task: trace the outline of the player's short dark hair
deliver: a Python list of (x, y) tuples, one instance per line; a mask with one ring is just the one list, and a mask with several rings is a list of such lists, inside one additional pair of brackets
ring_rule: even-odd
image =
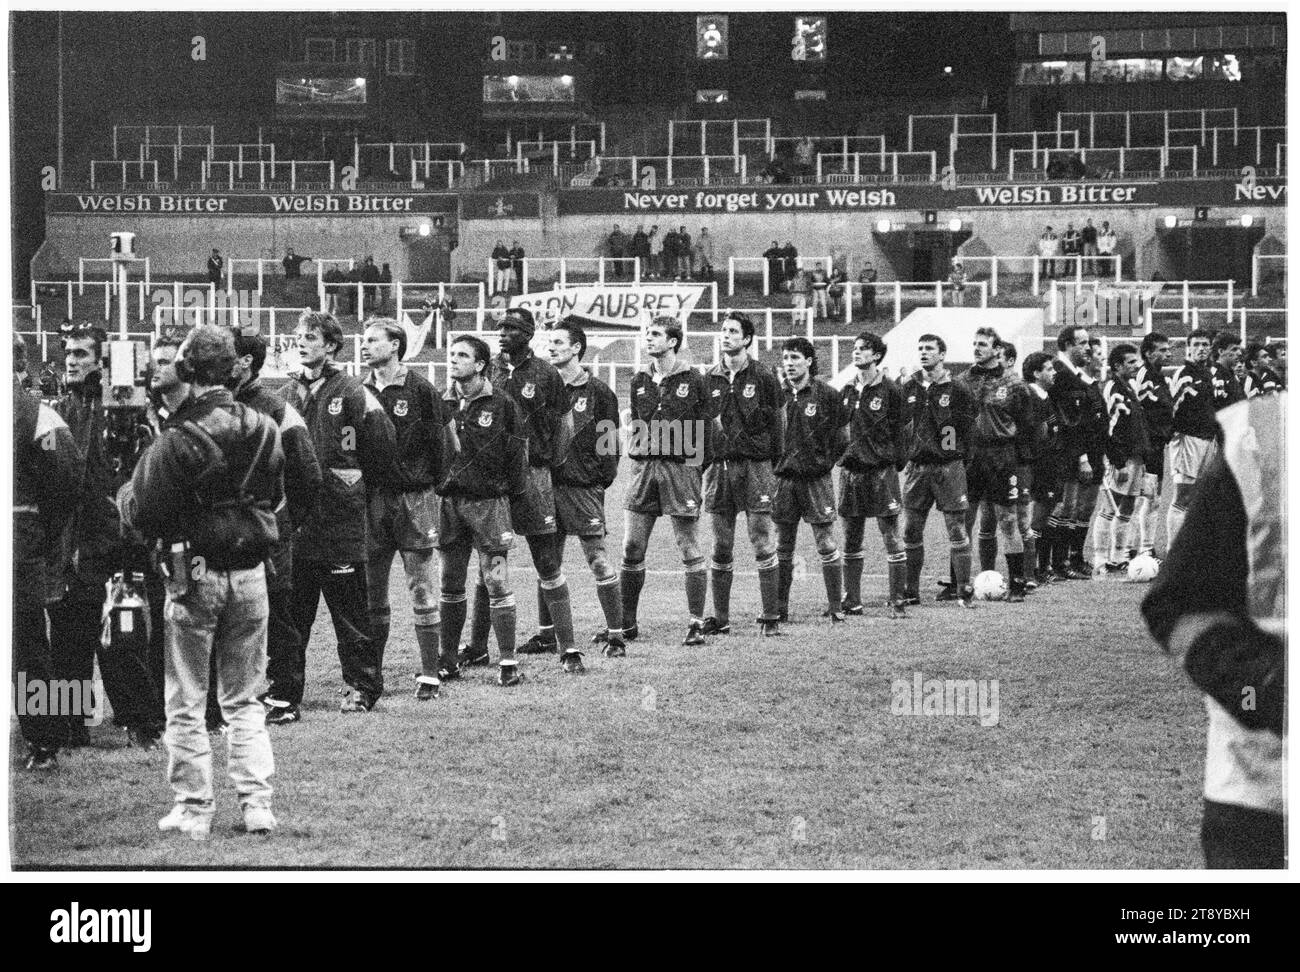
[(1059, 331), (1057, 338), (1057, 345), (1058, 349), (1063, 351), (1077, 343), (1075, 337), (1076, 333), (1080, 331), (1086, 332), (1087, 328), (1078, 324), (1068, 324)]
[(583, 327), (578, 323), (577, 319), (570, 316), (564, 318), (556, 325), (555, 330), (566, 332), (570, 343), (578, 346), (577, 356), (580, 362), (585, 355), (588, 344), (587, 336)]
[(1126, 357), (1131, 354), (1137, 354), (1138, 350), (1135, 346), (1129, 343), (1121, 343), (1113, 346), (1110, 351), (1107, 359), (1109, 368), (1113, 371), (1121, 365)]
[(1281, 342), (1275, 342), (1271, 343), (1265, 343), (1260, 347), (1264, 352), (1272, 361), (1276, 361), (1278, 356), (1278, 349), (1282, 346)]
[(1212, 350), (1217, 353), (1235, 346), (1240, 346), (1242, 342), (1238, 334), (1230, 330), (1225, 329), (1216, 333), (1212, 342)]
[(675, 352), (680, 352), (684, 338), (684, 334), (681, 323), (677, 319), (667, 315), (661, 315), (652, 319), (651, 325), (662, 328), (669, 339), (676, 341)]
[(1034, 351), (1027, 356), (1022, 365), (1022, 377), (1027, 382), (1032, 382), (1036, 374), (1041, 371), (1043, 367), (1053, 361), (1052, 356), (1042, 351)]
[[(1245, 348), (1244, 355), (1244, 359), (1248, 367), (1252, 364), (1261, 352), (1267, 352), (1266, 346), (1261, 342), (1251, 342)], [(1270, 359), (1273, 356), (1269, 355)]]
[(920, 336), (917, 341), (918, 345), (922, 343), (934, 343), (938, 348), (941, 353), (946, 355), (946, 343), (941, 336), (931, 333), (927, 333)]
[(887, 344), (879, 335), (869, 331), (864, 331), (855, 336), (855, 344), (860, 341), (866, 346), (868, 350), (876, 353), (878, 365), (882, 362), (887, 352)]
[(190, 331), (182, 345), (180, 358), (184, 363), (185, 380), (202, 386), (220, 386), (228, 383), (236, 358), (234, 336), (228, 327), (217, 325), (199, 325)]
[(234, 340), (236, 357), (251, 356), (250, 376), (256, 378), (264, 364), (268, 351), (266, 341), (259, 335), (245, 333), (241, 330), (234, 330)]
[(995, 348), (1002, 351), (1004, 359), (1008, 365), (1012, 365), (1018, 360), (1018, 350), (1013, 343), (1004, 339), (999, 339), (995, 344)]
[(1195, 340), (1197, 341), (1202, 340), (1212, 344), (1213, 340), (1212, 334), (1208, 331), (1200, 329), (1192, 330), (1187, 336), (1186, 343), (1187, 347)]
[(96, 359), (102, 359), (104, 351), (103, 346), (107, 339), (107, 335), (103, 328), (88, 324), (76, 325), (65, 337), (65, 347), (67, 342), (74, 341), (92, 343)]
[(335, 345), (335, 351), (331, 354), (336, 354), (343, 348), (343, 334), (342, 329), (335, 317), (327, 312), (307, 311), (299, 316), (298, 325), (320, 332), (324, 343)]
[(732, 310), (726, 313), (724, 320), (734, 320), (739, 324), (743, 337), (750, 340), (751, 345), (755, 334), (755, 327), (752, 320), (745, 314), (741, 312)]
[(491, 366), (491, 352), (487, 344), (480, 339), (471, 335), (463, 335), (452, 341), (452, 346), (459, 344), (465, 344), (471, 348), (476, 362), (482, 362), (485, 366), (483, 374), (486, 375)]
[(1140, 345), (1139, 352), (1144, 359), (1151, 353), (1161, 344), (1169, 344), (1169, 339), (1164, 333), (1152, 331), (1144, 336)]
[(162, 347), (170, 347), (178, 349), (182, 346), (184, 336), (173, 331), (163, 331), (153, 341), (151, 350), (155, 350)]
[(1001, 340), (1000, 336), (994, 328), (990, 326), (981, 326), (974, 332), (976, 336), (988, 337), (992, 339), (994, 347), (997, 347)]
[(389, 340), (396, 341), (398, 345), (397, 357), (400, 362), (405, 357), (407, 349), (407, 338), (405, 329), (394, 319), (383, 317), (376, 317), (368, 320), (363, 324), (366, 329), (377, 326), (383, 328)]
[(809, 371), (810, 376), (816, 376), (818, 372), (818, 366), (816, 352), (812, 342), (805, 337), (795, 336), (783, 341), (782, 351), (790, 351), (799, 353), (810, 360)]

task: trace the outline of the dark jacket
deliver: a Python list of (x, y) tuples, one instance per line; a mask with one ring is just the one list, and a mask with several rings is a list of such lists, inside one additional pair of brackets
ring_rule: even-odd
[(1162, 449), (1172, 436), (1173, 410), (1169, 384), (1162, 372), (1153, 371), (1144, 364), (1139, 370), (1135, 380), (1138, 399), (1144, 409), (1148, 431), (1154, 448)]
[(828, 474), (844, 452), (847, 439), (846, 430), (847, 413), (841, 406), (839, 393), (822, 379), (814, 377), (801, 389), (797, 390), (786, 381), (781, 384), (784, 400), (785, 426), (783, 452), (775, 467), (776, 475), (782, 478), (807, 481), (818, 479)]
[(472, 398), (461, 398), (454, 383), (442, 396), (450, 417), (450, 441), (446, 450), (445, 476), (437, 491), (444, 496), (484, 499), (521, 496), (526, 488), (526, 443), (522, 419), (516, 406), (508, 396), (494, 390), (490, 382), (484, 380), (480, 389)]
[[(133, 478), (133, 524), (145, 537), (169, 544), (182, 539), (189, 543), (191, 558), (201, 558), (208, 570), (248, 569), (260, 565), (279, 538), (274, 512), (282, 504), (284, 460), (278, 429), (272, 418), (236, 401), (224, 387), (187, 400), (177, 411), (172, 423), (149, 448), (137, 465)], [(236, 491), (247, 474), (246, 499), (240, 502)], [(222, 513), (224, 505), (233, 505), (238, 512), (233, 517)], [(253, 506), (263, 513), (260, 517), (252, 513)], [(194, 430), (201, 427), (207, 437)]]
[(1255, 397), (1266, 394), (1281, 392), (1284, 388), (1284, 383), (1278, 374), (1269, 369), (1265, 368), (1262, 375), (1257, 376), (1252, 372), (1247, 372), (1243, 389), (1247, 398)]
[[(706, 464), (711, 458), (711, 435), (712, 413), (704, 377), (679, 358), (672, 370), (657, 384), (648, 365), (634, 374), (629, 394), (632, 426), (628, 444), (628, 456), (634, 460), (659, 459), (671, 462), (683, 463), (692, 458)], [(678, 430), (677, 440), (682, 446), (677, 455), (664, 444), (663, 436), (654, 431), (666, 428)], [(698, 437), (691, 442), (701, 454), (691, 455), (686, 442), (686, 434)]]
[(885, 467), (902, 465), (906, 459), (906, 442), (904, 436), (903, 403), (902, 393), (896, 382), (882, 376), (873, 384), (859, 387), (856, 381), (848, 383), (840, 392), (841, 411), (847, 423), (847, 446), (839, 463), (846, 469), (860, 473)]
[(565, 460), (555, 473), (555, 482), (562, 485), (610, 487), (616, 478), (619, 456), (619, 437), (620, 415), (616, 396), (611, 387), (582, 368), (573, 383), (566, 383), (565, 388), (569, 398), (573, 420), (573, 435)]
[(966, 389), (977, 408), (971, 443), (974, 449), (1014, 445), (1022, 454), (1028, 446), (1027, 440), (1032, 436), (1032, 403), (1029, 397), (1032, 393), (1014, 371), (999, 366), (987, 367), (974, 365), (955, 380)]
[(1018, 457), (1020, 463), (1031, 466), (1034, 483), (1055, 483), (1064, 479), (1064, 458), (1062, 443), (1060, 415), (1055, 403), (1047, 393), (1040, 388), (1027, 386), (1031, 397), (1033, 434)]
[(305, 560), (335, 563), (354, 563), (366, 560), (367, 489), (385, 486), (396, 479), (396, 454), (395, 431), (380, 402), (361, 382), (329, 363), (315, 381), (291, 380), (280, 393), (303, 416), (323, 475), (319, 506), (295, 536), (294, 556)]
[(1113, 467), (1122, 468), (1128, 461), (1133, 460), (1146, 465), (1152, 461), (1151, 442), (1147, 427), (1145, 413), (1131, 384), (1127, 381), (1111, 379), (1105, 383), (1104, 392), (1108, 415), (1108, 431), (1106, 455)]
[(939, 380), (925, 385), (923, 371), (918, 370), (902, 386), (905, 453), (903, 457), (907, 461), (923, 464), (944, 463), (968, 458), (970, 437), (977, 407), (966, 389), (954, 381), (950, 373), (945, 370)]
[(281, 540), (288, 541), (294, 529), (306, 522), (316, 507), (322, 482), (321, 470), (305, 420), (295, 408), (254, 379), (241, 387), (234, 394), (235, 400), (271, 417), (280, 431), (281, 445), (285, 457), (284, 486), (286, 503), (277, 516), (280, 522)]
[(1095, 383), (1095, 379), (1058, 357), (1055, 363), (1056, 376), (1049, 393), (1057, 407), (1061, 423), (1063, 452), (1067, 461), (1072, 461), (1089, 452), (1089, 439), (1094, 435), (1098, 424), (1104, 428), (1104, 416), (1095, 415), (1095, 404), (1089, 386)]
[(568, 444), (569, 428), (565, 418), (569, 409), (569, 400), (563, 381), (555, 367), (528, 351), (524, 357), (510, 368), (508, 377), (498, 377), (498, 391), (509, 397), (519, 410), (527, 440), (527, 460), (531, 466), (555, 469), (562, 461)]
[(1216, 362), (1211, 367), (1211, 375), (1215, 407), (1216, 411), (1234, 403), (1244, 400), (1246, 396), (1243, 388), (1232, 370)]
[(704, 374), (712, 413), (720, 421), (721, 429), (716, 441), (715, 460), (779, 461), (783, 452), (783, 436), (784, 400), (780, 382), (769, 368), (750, 356), (742, 369), (733, 376), (721, 361)]
[(404, 366), (399, 366), (395, 382), (381, 389), (377, 388), (372, 371), (363, 384), (381, 403), (395, 429), (396, 443), (396, 476), (392, 481), (379, 487), (389, 492), (426, 491), (438, 484), (442, 474), (443, 429), (447, 420), (440, 391), (421, 374)]
[(1209, 366), (1186, 363), (1174, 371), (1169, 382), (1172, 400), (1172, 432), (1214, 441), (1219, 436), (1219, 426), (1215, 418), (1216, 407), (1211, 371)]
[(14, 592), (42, 602), (46, 593), (44, 577), (46, 569), (57, 559), (59, 539), (77, 508), (84, 465), (68, 426), (52, 408), (15, 386), (14, 393), (14, 575)]
[(495, 247), (492, 252), (491, 257), (497, 270), (506, 270), (511, 269), (511, 258), (509, 249), (502, 244)]

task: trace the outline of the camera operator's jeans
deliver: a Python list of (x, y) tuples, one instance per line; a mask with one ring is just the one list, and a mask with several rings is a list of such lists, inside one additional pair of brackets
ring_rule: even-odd
[(180, 599), (168, 594), (165, 611), (166, 715), (165, 739), (169, 754), (169, 779), (177, 801), (210, 813), (214, 802), (211, 747), (205, 720), (210, 660), (215, 654), (220, 708), (227, 723), (228, 770), (243, 806), (269, 806), (272, 790), (268, 780), (275, 770), (263, 704), (258, 699), (267, 666), (267, 592), (264, 566), (251, 569), (207, 572), (191, 582), (190, 592)]

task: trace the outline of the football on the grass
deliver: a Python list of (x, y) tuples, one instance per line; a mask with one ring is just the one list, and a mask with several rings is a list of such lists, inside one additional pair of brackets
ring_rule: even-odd
[(1159, 560), (1148, 554), (1142, 554), (1132, 559), (1129, 563), (1127, 569), (1127, 575), (1130, 581), (1144, 583), (1149, 582), (1155, 578), (1159, 571)]
[(1006, 594), (1006, 585), (1003, 577), (999, 572), (990, 570), (981, 572), (974, 578), (973, 585), (975, 596), (981, 600), (999, 600), (1004, 598)]

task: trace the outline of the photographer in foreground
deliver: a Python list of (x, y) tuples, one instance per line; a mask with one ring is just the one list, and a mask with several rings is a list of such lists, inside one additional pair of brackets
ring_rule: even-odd
[(236, 360), (234, 337), (228, 328), (200, 325), (185, 338), (177, 364), (178, 375), (191, 386), (191, 395), (178, 408), (165, 431), (145, 452), (121, 498), (124, 520), (157, 541), (166, 560), (167, 594), (165, 613), (167, 747), (175, 807), (158, 825), (202, 841), (209, 835), (214, 807), (211, 749), (204, 722), (211, 656), (215, 653), (219, 702), (228, 727), (228, 770), (239, 794), (246, 832), (266, 833), (277, 826), (270, 808), (274, 762), (259, 692), (266, 672), (268, 604), (265, 561), (279, 537), (275, 510), (282, 504), (284, 458), (276, 421), (236, 401), (227, 386)]

